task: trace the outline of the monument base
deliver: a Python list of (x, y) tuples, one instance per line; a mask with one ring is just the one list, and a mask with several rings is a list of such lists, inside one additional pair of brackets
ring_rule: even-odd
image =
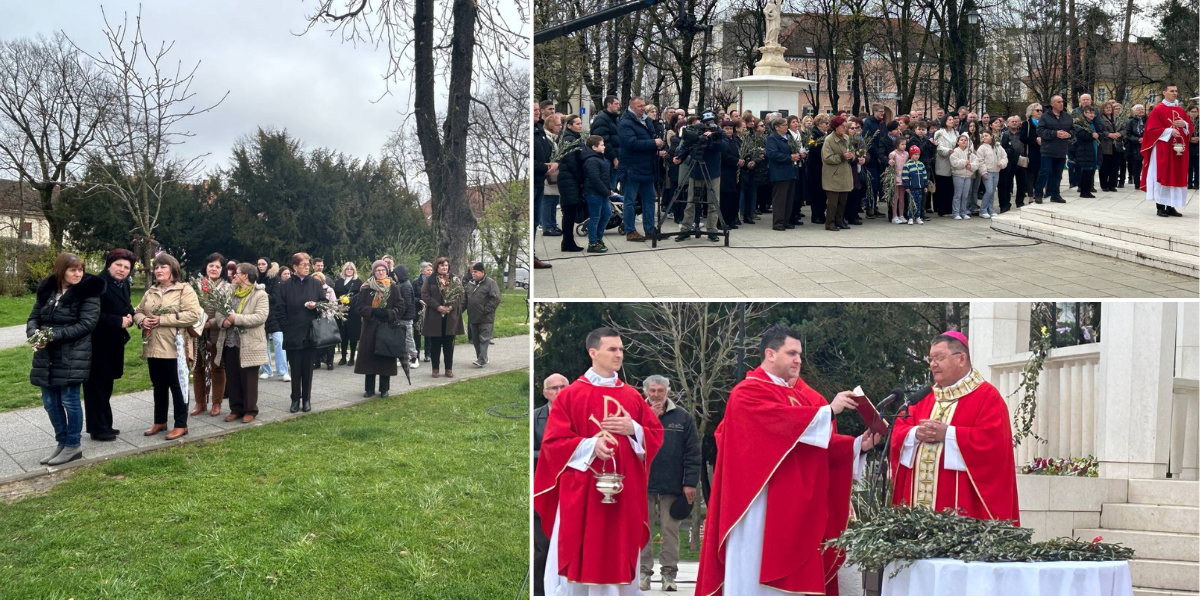
[(730, 80), (741, 92), (741, 100), (739, 108), (742, 111), (750, 111), (756, 116), (761, 116), (764, 111), (784, 110), (789, 115), (801, 115), (801, 108), (805, 103), (802, 98), (801, 92), (810, 88), (815, 82), (789, 75), (759, 75), (757, 66), (754, 75)]
[(785, 47), (777, 44), (768, 44), (758, 49), (762, 56), (755, 64), (752, 75), (759, 76), (779, 76), (792, 77), (791, 67), (784, 58)]

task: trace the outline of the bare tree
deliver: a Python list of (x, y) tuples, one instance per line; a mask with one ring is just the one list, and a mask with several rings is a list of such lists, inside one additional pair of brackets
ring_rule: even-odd
[(104, 165), (98, 180), (86, 182), (90, 189), (101, 189), (120, 199), (135, 223), (134, 233), (141, 239), (142, 258), (149, 283), (149, 267), (156, 244), (155, 236), (163, 196), (174, 185), (192, 180), (199, 174), (205, 154), (188, 159), (171, 151), (194, 135), (181, 127), (183, 120), (212, 110), (228, 96), (228, 91), (214, 104), (199, 109), (193, 102), (196, 95), (190, 88), (199, 63), (187, 71), (179, 61), (173, 67), (168, 56), (175, 43), (162, 42), (155, 51), (144, 41), (140, 13), (129, 28), (128, 14), (120, 25), (115, 26), (104, 16), (108, 53), (91, 57), (108, 78), (111, 114), (97, 131), (98, 146), (88, 152), (91, 159)]
[(102, 90), (103, 74), (74, 47), (63, 33), (59, 32), (51, 39), (0, 41), (0, 162), (39, 193), (41, 210), (49, 225), (51, 245), (58, 250), (62, 246), (64, 226), (53, 205), (55, 187), (66, 187), (75, 176), (79, 158), (92, 143), (105, 116), (105, 102)]
[[(390, 57), (384, 80), (390, 82), (411, 78), (413, 82), (413, 114), (429, 183), (438, 253), (450, 258), (452, 271), (465, 272), (468, 248), (478, 225), (467, 198), (467, 145), (475, 70), (493, 73), (506, 68), (511, 58), (527, 58), (528, 39), (507, 23), (499, 8), (507, 5), (498, 0), (451, 0), (438, 6), (433, 0), (319, 0), (317, 9), (309, 16), (306, 32), (323, 23), (342, 33), (342, 41), (361, 41), (386, 46)], [(439, 76), (446, 79), (447, 111), (439, 118), (435, 106)], [(516, 3), (522, 23), (527, 21), (523, 3)], [(510, 109), (525, 112), (525, 107)]]
[(873, 46), (881, 53), (889, 67), (899, 96), (897, 109), (900, 114), (910, 112), (921, 81), (926, 80), (929, 61), (934, 39), (931, 27), (934, 15), (932, 8), (922, 0), (880, 0), (879, 5), (879, 35), (874, 40)]
[(389, 137), (381, 149), (382, 156), (398, 173), (402, 185), (406, 190), (415, 194), (422, 202), (429, 198), (429, 183), (424, 171), (424, 163), (421, 153), (420, 145), (413, 128), (407, 123), (402, 123)]

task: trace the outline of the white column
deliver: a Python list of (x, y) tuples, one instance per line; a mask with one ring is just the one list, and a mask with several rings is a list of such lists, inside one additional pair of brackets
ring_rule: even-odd
[(1031, 305), (1027, 302), (971, 302), (969, 308), (969, 327), (968, 334), (972, 363), (985, 380), (992, 381), (990, 363), (995, 359), (1029, 351), (1029, 334)]
[(1100, 465), (1100, 476), (1110, 478), (1162, 478), (1166, 476), (1170, 446), (1172, 399), (1178, 303), (1126, 302), (1104, 302), (1102, 313), (1101, 342), (1102, 346), (1098, 382), (1099, 388), (1096, 449)]
[(1175, 377), (1191, 379), (1200, 379), (1200, 304), (1193, 302), (1178, 302), (1178, 308), (1179, 314), (1176, 335), (1175, 362)]

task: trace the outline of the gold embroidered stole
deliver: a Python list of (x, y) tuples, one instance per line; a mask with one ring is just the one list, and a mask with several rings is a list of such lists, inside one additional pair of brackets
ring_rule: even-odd
[[(939, 466), (944, 448), (944, 442), (919, 443), (918, 453), (913, 481), (913, 504), (935, 509), (938, 485)], [(946, 388), (933, 386), (935, 403), (929, 418), (947, 424), (951, 422), (959, 399), (977, 389), (984, 381), (980, 373), (972, 367), (971, 372), (959, 382)]]

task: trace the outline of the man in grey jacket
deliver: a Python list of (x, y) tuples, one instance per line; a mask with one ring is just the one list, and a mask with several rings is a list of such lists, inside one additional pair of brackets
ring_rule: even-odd
[[(679, 521), (671, 516), (671, 506), (681, 494), (690, 503), (694, 503), (702, 462), (700, 446), (693, 418), (686, 410), (668, 399), (670, 381), (661, 375), (652, 375), (644, 380), (643, 389), (648, 402), (663, 426), (663, 443), (651, 466), (647, 489), (650, 522), (659, 521), (662, 545), (659, 555), (662, 591), (677, 591), (675, 577), (678, 571), (679, 551)], [(640, 590), (649, 590), (653, 571), (653, 537), (642, 550), (640, 560)], [(694, 518), (692, 535), (697, 535), (699, 524)]]
[[(544, 380), (542, 390), (546, 403), (533, 411), (534, 439), (534, 468), (531, 473), (535, 471), (549, 413), (554, 399), (569, 383), (566, 377), (557, 373), (553, 373)], [(535, 569), (534, 586), (534, 596), (544, 596), (544, 576), (550, 540), (545, 534), (541, 522), (540, 516), (535, 510), (534, 515), (534, 565)]]
[(487, 353), (493, 334), (495, 314), (501, 300), (499, 288), (494, 280), (486, 276), (484, 265), (478, 261), (470, 269), (470, 279), (464, 286), (464, 291), (471, 341), (475, 347), (477, 358), (473, 363), (477, 368), (486, 365), (488, 361)]

